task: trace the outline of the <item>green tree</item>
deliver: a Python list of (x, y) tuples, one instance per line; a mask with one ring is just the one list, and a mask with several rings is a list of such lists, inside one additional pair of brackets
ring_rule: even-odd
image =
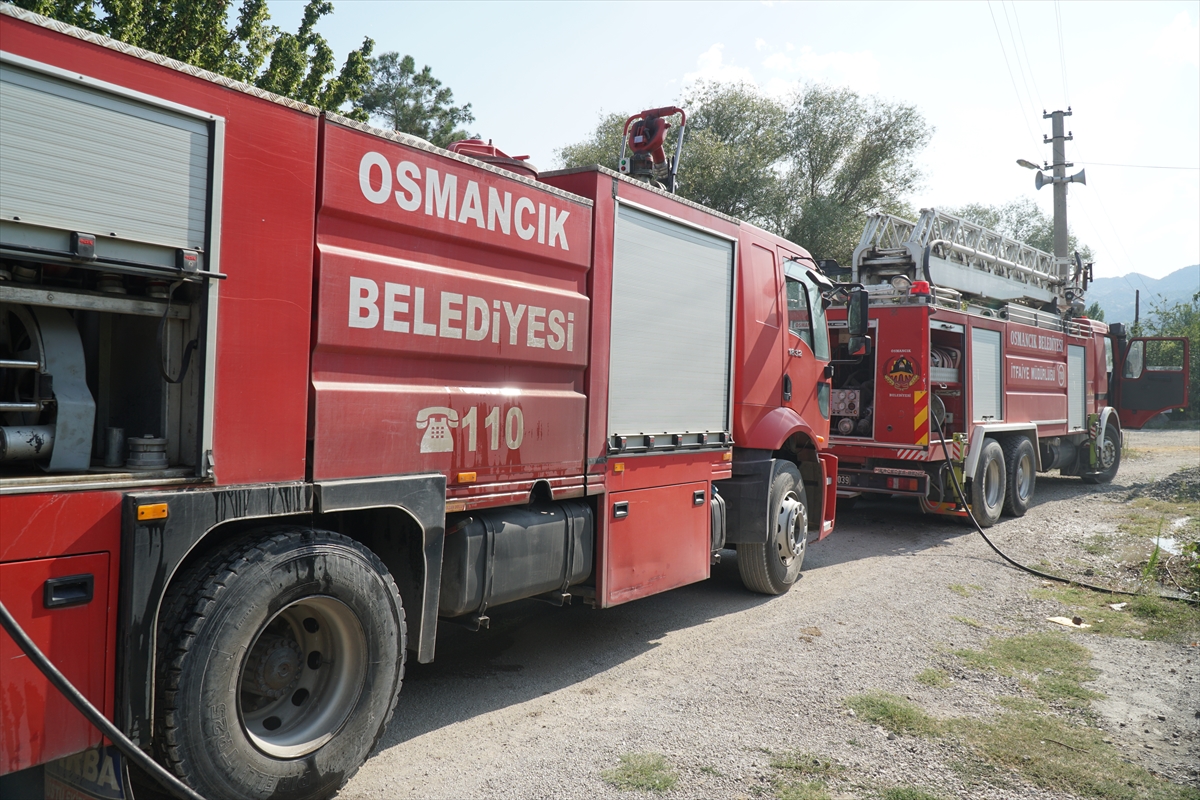
[[(992, 205), (972, 204), (945, 210), (949, 213), (993, 230), (1048, 253), (1054, 253), (1054, 224), (1052, 216), (1046, 214), (1032, 198), (1020, 197), (999, 206)], [(1075, 234), (1068, 232), (1068, 249), (1071, 253), (1078, 251), (1082, 262), (1087, 263), (1093, 260), (1093, 251), (1086, 245), (1080, 244)]]
[[(931, 131), (915, 108), (820, 85), (804, 86), (789, 103), (764, 97), (748, 84), (701, 83), (688, 91), (680, 103), (689, 114), (678, 186), (678, 194), (725, 213), (751, 221), (803, 245), (819, 257), (832, 257), (847, 263), (860, 236), (866, 213), (873, 211), (907, 212), (904, 199), (920, 178), (913, 157), (928, 141)], [(615, 169), (621, 148), (621, 132), (627, 113), (603, 114), (589, 139), (558, 149), (557, 157), (567, 168), (598, 163)], [(668, 135), (668, 156), (675, 138)]]
[(1084, 315), (1091, 320), (1104, 321), (1105, 315), (1103, 310), (1098, 301), (1093, 301), (1086, 309)]
[(367, 112), (351, 104), (360, 98), (372, 79), (370, 57), (375, 43), (366, 37), (361, 47), (349, 53), (340, 70), (335, 70), (334, 53), (324, 38), (314, 29), (319, 19), (333, 12), (332, 0), (308, 0), (298, 31), (292, 34), (270, 25), (266, 0), (242, 0), (232, 28), (229, 24), (232, 0), (14, 0), (21, 7), (232, 78), (331, 111), (340, 111), (363, 121)]
[(468, 133), (458, 126), (475, 121), (470, 104), (454, 107), (452, 91), (433, 76), (429, 65), (417, 73), (413, 57), (389, 51), (372, 60), (373, 80), (357, 104), (365, 112), (395, 130), (421, 137), (438, 146), (445, 147), (455, 141), (469, 137)]
[(921, 175), (913, 158), (929, 141), (932, 131), (914, 106), (888, 102), (876, 97), (864, 97), (850, 90), (811, 84), (797, 93), (788, 113), (784, 184), (786, 197), (778, 227), (786, 237), (807, 247), (817, 258), (828, 257), (848, 264), (859, 240), (867, 213), (884, 212), (912, 216), (905, 199), (917, 185)]

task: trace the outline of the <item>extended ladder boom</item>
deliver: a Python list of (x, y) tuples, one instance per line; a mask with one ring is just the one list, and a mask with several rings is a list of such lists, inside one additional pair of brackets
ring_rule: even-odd
[(887, 283), (895, 275), (905, 275), (912, 280), (927, 280), (939, 288), (952, 289), (969, 298), (1018, 303), (1038, 307), (1053, 305), (1065, 308), (1067, 276), (1060, 275), (1053, 256), (1021, 242), (960, 218), (931, 209), (923, 209), (918, 221), (912, 222), (890, 214), (870, 214), (859, 244), (853, 255), (853, 280), (868, 286)]

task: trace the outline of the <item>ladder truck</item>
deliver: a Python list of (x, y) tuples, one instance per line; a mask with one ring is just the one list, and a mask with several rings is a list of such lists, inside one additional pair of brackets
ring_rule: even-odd
[[(916, 497), (924, 512), (966, 516), (968, 507), (981, 526), (992, 526), (1004, 515), (1022, 516), (1034, 500), (1037, 474), (1054, 470), (1090, 483), (1110, 482), (1119, 470), (1123, 429), (1137, 428), (1162, 411), (1187, 405), (1189, 342), (1185, 338), (1129, 337), (1121, 324), (1108, 325), (1082, 316), (1089, 269), (1077, 261), (1070, 275), (1060, 271), (1054, 256), (962, 219), (927, 208), (915, 222), (880, 213), (869, 217), (849, 269), (827, 261), (827, 272), (865, 286), (871, 352), (855, 358), (847, 351), (846, 304), (829, 310), (834, 343), (831, 448), (839, 458), (838, 495), (845, 500), (873, 493)], [(967, 495), (960, 498), (954, 488), (955, 476)]]
[(15, 624), (0, 640), (0, 789), (44, 764), (47, 790), (114, 796), (124, 778), (114, 750), (33, 664), (28, 638), (123, 737), (206, 797), (298, 800), (332, 795), (369, 755), (397, 705), (406, 659), (433, 661), (439, 624), (485, 628), (498, 606), (527, 598), (607, 608), (706, 579), (723, 550), (736, 547), (741, 578), (752, 591), (781, 595), (797, 581), (807, 546), (834, 529), (837, 460), (828, 450), (830, 386), (826, 297), (835, 288), (801, 246), (672, 194), (657, 143), (678, 110), (655, 109), (630, 129), (631, 175), (595, 168), (546, 174), (478, 139), (443, 150), (415, 137), (376, 128), (0, 3), (0, 600)]

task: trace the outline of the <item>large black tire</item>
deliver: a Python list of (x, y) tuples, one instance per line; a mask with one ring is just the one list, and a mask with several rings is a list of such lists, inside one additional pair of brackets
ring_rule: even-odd
[(1032, 503), (1036, 484), (1036, 472), (1037, 462), (1033, 444), (1027, 437), (1019, 436), (1008, 439), (1003, 446), (1007, 480), (1004, 507), (1004, 511), (1008, 516), (1019, 517), (1024, 515)]
[(361, 766), (391, 718), (402, 681), (407, 641), (404, 612), (396, 585), (382, 562), (364, 545), (334, 532), (298, 529), (276, 529), (231, 543), (198, 564), (169, 591), (163, 612), (175, 618), (163, 622), (157, 672), (156, 736), (159, 755), (178, 776), (207, 798), (257, 798), (277, 800), (313, 800), (330, 796)]
[[(1097, 465), (1099, 469), (1094, 472), (1088, 472), (1081, 475), (1082, 481), (1089, 484), (1109, 483), (1114, 479), (1120, 467), (1122, 444), (1122, 432), (1109, 421), (1101, 437), (1097, 442)], [(1080, 458), (1085, 458), (1084, 454), (1080, 453)]]
[(1005, 503), (1006, 485), (1006, 474), (1004, 453), (999, 443), (991, 438), (987, 438), (984, 443), (972, 482), (971, 491), (971, 512), (981, 527), (990, 527), (998, 521)]
[(808, 534), (808, 518), (802, 479), (798, 469), (789, 462), (778, 462), (769, 494), (768, 541), (756, 543), (738, 543), (737, 548), (739, 572), (745, 586), (752, 591), (772, 595), (780, 595), (786, 592), (799, 577), (805, 553)]

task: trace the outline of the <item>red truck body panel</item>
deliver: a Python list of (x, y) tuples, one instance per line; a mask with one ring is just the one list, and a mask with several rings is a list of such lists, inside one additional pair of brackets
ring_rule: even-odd
[(513, 493), (527, 497), (535, 479), (549, 479), (555, 489), (583, 491), (585, 395), (582, 376), (587, 363), (589, 302), (586, 292), (591, 226), (588, 206), (525, 181), (324, 121), (320, 204), (317, 233), (317, 309), (313, 353), (313, 480), (321, 480), (433, 471), (447, 474), (450, 495), (471, 507), (512, 502)]

